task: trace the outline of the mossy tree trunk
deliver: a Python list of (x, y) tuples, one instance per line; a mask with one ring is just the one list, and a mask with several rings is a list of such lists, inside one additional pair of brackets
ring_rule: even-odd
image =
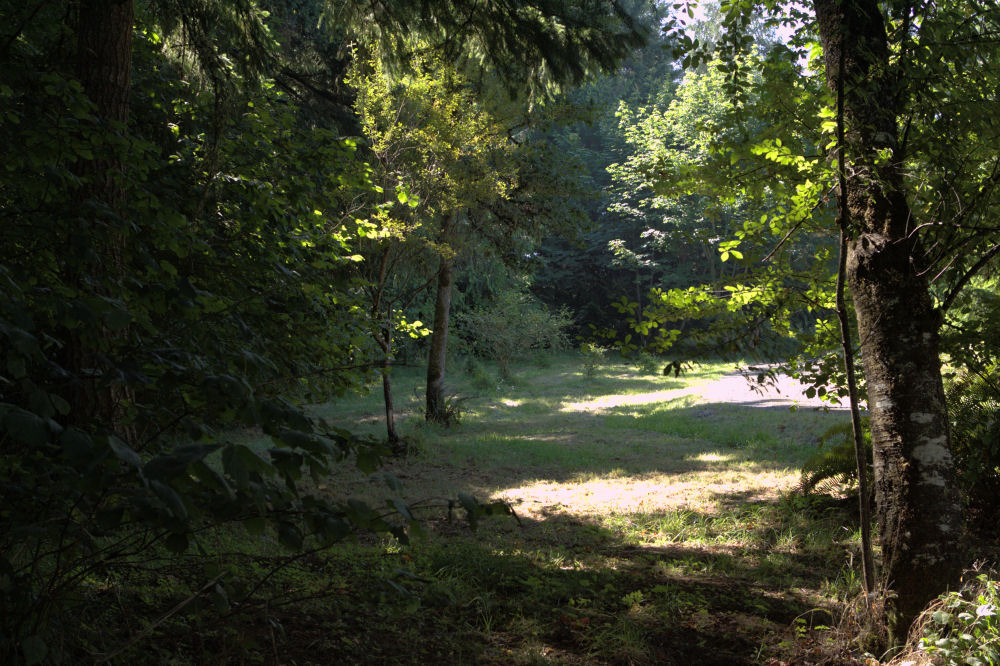
[(902, 82), (890, 63), (885, 24), (878, 4), (872, 0), (814, 0), (829, 87), (836, 91), (839, 77), (843, 77), (844, 96), (847, 206), (851, 221), (848, 237), (847, 276), (855, 307), (871, 417), (877, 509), (883, 555), (883, 579), (891, 593), (887, 605), (891, 641), (900, 642), (925, 604), (958, 579), (961, 567), (957, 542), (962, 529), (960, 505), (956, 491), (938, 349), (939, 312), (933, 306), (926, 281), (914, 267), (922, 253), (912, 214), (905, 196), (901, 167), (904, 159), (898, 140), (897, 118), (902, 99)]

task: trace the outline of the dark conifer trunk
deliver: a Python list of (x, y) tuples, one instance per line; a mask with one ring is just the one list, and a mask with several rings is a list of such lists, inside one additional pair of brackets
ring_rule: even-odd
[[(921, 609), (948, 585), (957, 583), (961, 568), (957, 542), (962, 530), (960, 507), (956, 491), (938, 349), (939, 312), (933, 307), (926, 282), (914, 266), (922, 254), (903, 186), (896, 120), (901, 99), (900, 82), (891, 72), (885, 25), (875, 0), (814, 0), (829, 86), (836, 91), (838, 77), (844, 76), (844, 110), (846, 118), (847, 204), (851, 219), (848, 242), (847, 274), (855, 306), (871, 416), (877, 508), (883, 557), (883, 580), (893, 595), (887, 600), (891, 641), (901, 641)], [(879, 156), (879, 151), (889, 149), (889, 159)]]
[(79, 15), (77, 29), (77, 74), (87, 95), (96, 106), (101, 119), (106, 122), (126, 123), (128, 116), (132, 51), (132, 32), (134, 17), (132, 0), (82, 0), (79, 4)]
[[(96, 105), (98, 118), (107, 131), (124, 131), (128, 120), (131, 78), (132, 38), (134, 15), (132, 0), (81, 0), (79, 9), (76, 62), (77, 75), (87, 96)], [(124, 166), (119, 156), (103, 155), (78, 165), (78, 170), (87, 183), (83, 195), (105, 205), (112, 215), (121, 215), (124, 210), (126, 195), (123, 179)], [(114, 263), (120, 264), (120, 233), (107, 248)]]
[[(87, 96), (95, 106), (98, 119), (105, 133), (125, 132), (129, 113), (134, 12), (133, 0), (82, 0), (78, 5), (76, 67), (76, 74)], [(102, 297), (116, 299), (120, 296), (119, 286), (125, 275), (124, 256), (125, 244), (124, 219), (127, 195), (124, 180), (125, 167), (119, 155), (101, 154), (89, 160), (79, 162), (75, 169), (84, 184), (78, 197), (85, 223), (100, 232), (94, 236), (101, 240), (92, 248), (100, 263), (84, 266), (72, 261), (67, 283), (76, 285), (85, 293), (95, 291)], [(133, 438), (130, 429), (124, 422), (123, 402), (132, 399), (127, 389), (117, 377), (113, 348), (120, 345), (127, 332), (106, 330), (90, 333), (78, 329), (70, 332), (64, 351), (66, 367), (77, 379), (69, 397), (72, 406), (71, 419), (86, 423), (94, 416), (126, 438)]]

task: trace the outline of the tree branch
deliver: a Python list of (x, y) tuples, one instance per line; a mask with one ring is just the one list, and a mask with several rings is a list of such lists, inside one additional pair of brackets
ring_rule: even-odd
[(944, 313), (950, 308), (961, 291), (975, 275), (987, 265), (1000, 251), (1000, 244), (996, 244), (987, 251), (958, 281), (952, 288), (943, 301), (939, 309)]

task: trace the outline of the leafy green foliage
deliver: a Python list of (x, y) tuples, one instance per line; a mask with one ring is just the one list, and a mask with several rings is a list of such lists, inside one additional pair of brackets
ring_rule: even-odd
[(984, 368), (966, 371), (953, 378), (946, 393), (951, 423), (952, 449), (964, 496), (972, 521), (991, 530), (1000, 495), (1000, 386), (997, 379), (998, 366), (994, 362)]
[(984, 666), (1000, 663), (1000, 622), (997, 617), (1000, 604), (1000, 585), (993, 574), (980, 573), (962, 587), (961, 591), (948, 593), (930, 606), (919, 621), (923, 626), (923, 634), (919, 640), (919, 649), (930, 656), (937, 663), (947, 666)]
[[(797, 347), (792, 338), (816, 338), (822, 344), (806, 347), (812, 358), (824, 352), (834, 329), (817, 338), (828, 325), (815, 319), (814, 311), (827, 317), (832, 305), (830, 249), (816, 234), (830, 218), (822, 196), (833, 176), (822, 163), (805, 156), (820, 134), (819, 127), (773, 124), (766, 109), (776, 96), (796, 87), (804, 96), (811, 84), (796, 80), (786, 65), (748, 56), (740, 59), (740, 67), (757, 72), (741, 105), (728, 94), (728, 63), (716, 60), (686, 74), (671, 101), (661, 106), (619, 107), (619, 120), (630, 150), (625, 159), (609, 168), (616, 184), (616, 199), (610, 210), (631, 215), (641, 226), (636, 241), (616, 240), (610, 244), (616, 260), (647, 271), (648, 282), (614, 306), (623, 316), (627, 333), (607, 329), (597, 332), (627, 349), (639, 347), (661, 352), (678, 345), (689, 354), (725, 351), (786, 355)], [(807, 240), (790, 249), (784, 242), (796, 230)]]
[(508, 378), (512, 362), (525, 359), (535, 351), (555, 352), (566, 348), (568, 344), (566, 333), (571, 318), (566, 310), (554, 313), (528, 293), (511, 290), (499, 293), (490, 304), (471, 309), (456, 316), (459, 334), (464, 339), (466, 348), (476, 355), (496, 361), (501, 378)]
[[(678, 13), (666, 23), (676, 54), (693, 73), (717, 60), (722, 77), (721, 90), (736, 114), (724, 123), (727, 128), (750, 121), (751, 139), (741, 148), (724, 139), (717, 150), (728, 153), (732, 164), (710, 163), (690, 172), (697, 184), (719, 183), (720, 174), (745, 196), (771, 203), (759, 225), (751, 215), (744, 232), (778, 231), (783, 256), (798, 255), (779, 270), (796, 278), (785, 286), (802, 294), (816, 323), (799, 321), (795, 327), (806, 334), (807, 356), (818, 356), (832, 338), (824, 332), (828, 321), (830, 260), (816, 249), (816, 235), (828, 228), (833, 179), (826, 160), (835, 144), (835, 102), (823, 83), (824, 64), (807, 9), (777, 2), (727, 3), (720, 8), (717, 29), (711, 36), (697, 33), (696, 18)], [(988, 231), (997, 203), (995, 124), (989, 116), (989, 80), (999, 51), (991, 35), (1000, 21), (997, 9), (958, 1), (919, 10), (911, 16), (899, 7), (883, 8), (890, 43), (898, 45), (899, 57), (892, 60), (905, 109), (901, 114), (903, 141), (891, 154), (902, 163), (901, 172), (923, 246), (918, 252), (919, 272), (935, 276), (933, 289), (945, 308), (949, 326), (943, 330), (944, 348), (956, 363), (975, 362), (975, 343), (995, 338), (984, 330), (992, 319), (988, 298), (965, 298), (964, 293), (982, 283), (973, 276), (989, 273), (998, 249)], [(783, 24), (789, 34), (784, 45), (761, 39), (755, 24), (773, 28)], [(838, 373), (821, 368), (814, 372), (817, 386), (836, 379)], [(678, 192), (672, 171), (656, 179)], [(884, 160), (890, 155), (885, 148), (877, 159)], [(806, 269), (813, 254), (815, 268)]]
[[(613, 195), (608, 166), (627, 159), (629, 148), (616, 114), (620, 106), (659, 108), (671, 99), (678, 74), (661, 38), (656, 38), (644, 48), (633, 51), (619, 73), (605, 76), (588, 85), (567, 93), (557, 123), (537, 130), (557, 150), (558, 166), (554, 173), (534, 180), (553, 183), (559, 177), (562, 192), (558, 205), (563, 208), (575, 207), (587, 217), (584, 225), (548, 236), (540, 247), (534, 264), (536, 275), (532, 290), (551, 307), (567, 306), (576, 316), (575, 335), (588, 335), (590, 327), (606, 327), (614, 318), (610, 303), (624, 294), (641, 301), (653, 278), (662, 273), (644, 263), (616, 258), (610, 243), (622, 241), (633, 251), (642, 240), (641, 233), (649, 226), (630, 209), (622, 206), (609, 211)], [(651, 3), (641, 3), (637, 18), (656, 32), (666, 10)]]
[(636, 365), (640, 372), (647, 374), (662, 374), (666, 376), (671, 372), (675, 372), (675, 377), (680, 375), (680, 363), (664, 365), (661, 359), (651, 354), (643, 353), (637, 356), (636, 361)]
[(605, 361), (608, 354), (608, 349), (592, 341), (586, 341), (581, 344), (580, 350), (583, 361), (584, 370), (587, 377), (595, 377), (601, 366)]
[[(81, 588), (154, 547), (182, 553), (205, 549), (205, 535), (221, 524), (241, 524), (252, 534), (272, 535), (288, 549), (329, 545), (365, 528), (407, 539), (409, 521), (394, 523), (362, 504), (350, 504), (309, 491), (333, 466), (349, 460), (371, 471), (384, 453), (374, 442), (311, 418), (297, 403), (360, 385), (365, 380), (365, 336), (350, 287), (357, 228), (340, 217), (348, 202), (371, 188), (351, 146), (323, 128), (301, 123), (295, 107), (264, 78), (247, 79), (253, 72), (229, 71), (231, 87), (216, 87), (189, 70), (173, 35), (154, 23), (136, 27), (132, 115), (128, 127), (105, 125), (73, 77), (53, 68), (68, 27), (55, 22), (48, 32), (33, 24), (3, 55), (1, 213), (5, 220), (0, 247), (0, 494), (1, 658), (6, 662), (68, 659), (50, 636), (62, 634)], [(234, 438), (233, 427), (259, 427), (273, 442), (267, 450), (252, 450)], [(98, 194), (102, 179), (112, 178), (125, 196), (114, 206)], [(107, 163), (128, 166), (104, 173)]]
[(395, 211), (398, 215), (413, 207), (417, 223), (426, 223), (459, 209), (503, 195), (509, 179), (504, 172), (505, 154), (510, 151), (505, 129), (480, 102), (461, 75), (443, 59), (429, 58), (414, 62), (412, 72), (398, 79), (391, 76), (377, 60), (357, 61), (346, 82), (357, 91), (356, 107), (364, 135), (375, 158), (376, 179), (390, 197), (407, 206)]
[(1000, 297), (997, 293), (997, 278), (991, 271), (973, 278), (956, 296), (945, 313), (945, 321), (941, 333), (942, 349), (956, 366), (962, 367), (973, 373), (989, 374), (994, 359), (1000, 356)]

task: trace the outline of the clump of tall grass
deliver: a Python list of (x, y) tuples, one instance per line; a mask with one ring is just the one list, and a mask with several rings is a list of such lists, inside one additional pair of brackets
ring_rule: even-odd
[(580, 347), (585, 373), (587, 377), (594, 377), (600, 367), (605, 361), (607, 355), (608, 349), (593, 342), (584, 342)]

